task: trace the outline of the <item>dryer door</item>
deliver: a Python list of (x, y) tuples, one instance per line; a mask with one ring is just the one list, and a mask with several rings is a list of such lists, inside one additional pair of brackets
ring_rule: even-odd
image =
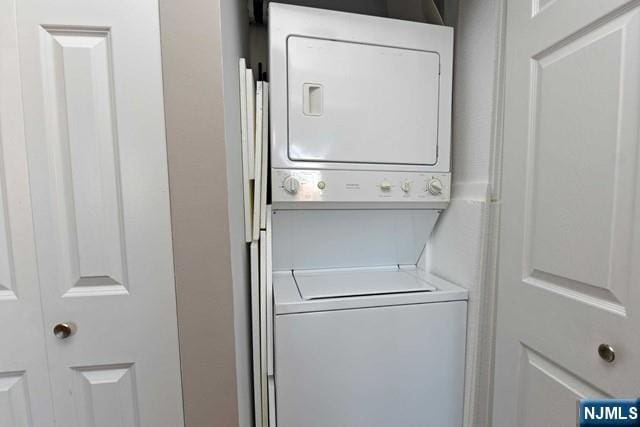
[(437, 160), (439, 85), (439, 54), (432, 52), (295, 36), (289, 36), (287, 44), (288, 95), (288, 155), (291, 160), (352, 163), (436, 165)]

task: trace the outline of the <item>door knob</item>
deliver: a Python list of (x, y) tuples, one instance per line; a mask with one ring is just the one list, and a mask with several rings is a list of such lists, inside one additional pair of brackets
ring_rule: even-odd
[(612, 363), (615, 359), (615, 351), (613, 347), (611, 345), (602, 343), (604, 344), (599, 345), (598, 349), (598, 353), (601, 358), (605, 361), (609, 363)]
[(74, 334), (76, 330), (75, 324), (71, 322), (64, 322), (66, 323), (61, 323), (54, 325), (53, 332), (56, 337), (60, 339), (64, 339)]

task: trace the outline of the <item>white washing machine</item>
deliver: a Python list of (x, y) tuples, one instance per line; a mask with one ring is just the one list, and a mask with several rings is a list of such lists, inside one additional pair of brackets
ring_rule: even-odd
[(425, 278), (414, 266), (396, 267), (322, 270), (303, 270), (275, 273), (273, 279), (275, 310), (275, 372), (278, 427), (304, 426), (309, 427), (349, 426), (384, 427), (394, 426), (415, 427), (462, 426), (467, 291), (433, 277)]
[(269, 11), (272, 205), (267, 233), (267, 298), (274, 297), (268, 309), (267, 367), (270, 427), (390, 427), (458, 427), (462, 425), (467, 291), (423, 271), (417, 266), (441, 211), (448, 206), (450, 194), (450, 135), (453, 32), (452, 28), (271, 3)]
[(416, 264), (438, 216), (435, 210), (297, 210), (272, 210), (269, 227), (271, 250), (273, 309), (269, 375), (273, 384), (272, 407), (278, 427), (373, 427), (377, 426), (422, 427), (458, 427), (462, 426), (466, 328), (467, 290), (424, 272)]

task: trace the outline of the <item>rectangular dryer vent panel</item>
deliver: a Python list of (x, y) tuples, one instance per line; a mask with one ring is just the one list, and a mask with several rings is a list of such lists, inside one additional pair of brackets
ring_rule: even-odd
[(320, 161), (324, 162), (435, 165), (437, 161), (439, 88), (439, 54), (432, 52), (295, 36), (289, 36), (287, 44), (289, 159), (299, 161)]

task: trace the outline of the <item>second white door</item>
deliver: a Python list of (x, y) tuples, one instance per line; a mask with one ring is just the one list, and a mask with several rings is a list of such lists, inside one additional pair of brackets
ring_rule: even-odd
[(508, 2), (503, 184), (498, 295), (497, 340), (493, 418), (495, 426), (575, 426), (578, 399), (589, 397), (636, 397), (640, 391), (640, 215), (639, 133), (640, 85), (640, 4), (633, 0), (516, 0)]

